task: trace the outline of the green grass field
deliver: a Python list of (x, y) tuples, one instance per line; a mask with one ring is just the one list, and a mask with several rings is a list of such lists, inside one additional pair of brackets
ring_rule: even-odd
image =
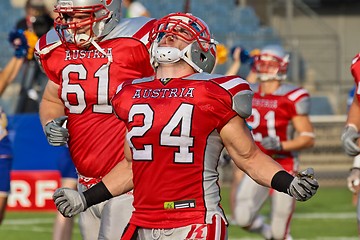
[[(356, 227), (356, 209), (351, 202), (352, 194), (345, 188), (320, 188), (317, 195), (312, 199), (307, 202), (297, 204), (296, 212), (293, 219), (292, 226), (292, 235), (294, 239), (328, 240), (353, 240), (358, 239)], [(56, 213), (30, 212), (8, 212), (2, 226), (0, 226), (0, 240), (27, 240), (31, 239), (42, 240), (47, 240), (51, 239), (52, 231), (52, 222)], [(236, 226), (230, 226), (229, 231), (229, 239), (235, 240), (256, 239), (261, 239), (260, 235), (250, 234), (246, 233)], [(228, 197), (229, 189), (223, 188), (222, 193), (223, 199), (222, 203), (226, 212), (229, 213)], [(78, 227), (76, 226), (73, 239), (77, 240), (81, 239)], [(262, 212), (266, 215), (270, 212), (267, 203)]]

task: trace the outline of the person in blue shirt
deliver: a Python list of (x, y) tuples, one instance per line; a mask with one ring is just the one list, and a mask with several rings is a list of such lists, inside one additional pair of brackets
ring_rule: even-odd
[(4, 219), (7, 202), (8, 196), (10, 192), (10, 173), (12, 165), (13, 159), (12, 146), (10, 140), (8, 136), (7, 125), (7, 116), (0, 106), (0, 225)]

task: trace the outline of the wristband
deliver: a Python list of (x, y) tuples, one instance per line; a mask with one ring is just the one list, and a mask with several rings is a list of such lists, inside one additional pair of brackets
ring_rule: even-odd
[(89, 207), (102, 202), (110, 199), (113, 197), (105, 185), (101, 180), (100, 182), (95, 185), (89, 189), (83, 192), (87, 205), (87, 207)]
[(344, 127), (346, 128), (347, 127), (351, 127), (355, 129), (357, 133), (358, 131), (358, 129), (356, 125), (351, 123), (348, 124)]
[(271, 187), (276, 190), (280, 192), (288, 193), (288, 190), (291, 183), (294, 178), (294, 177), (284, 170), (280, 170), (274, 175), (271, 181)]
[(353, 166), (353, 167), (360, 168), (360, 155), (358, 155), (354, 157)]

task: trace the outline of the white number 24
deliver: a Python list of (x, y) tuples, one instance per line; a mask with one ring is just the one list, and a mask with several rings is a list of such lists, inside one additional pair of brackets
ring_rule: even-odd
[[(189, 150), (193, 145), (194, 139), (191, 135), (191, 123), (193, 110), (193, 106), (189, 104), (181, 104), (168, 122), (163, 128), (160, 134), (160, 143), (162, 146), (177, 147), (178, 151), (175, 153), (174, 160), (175, 163), (193, 163), (193, 153)], [(153, 144), (145, 144), (142, 149), (136, 149), (131, 141), (133, 137), (140, 137), (145, 135), (151, 128), (154, 121), (154, 112), (148, 104), (141, 104), (137, 105), (133, 105), (130, 110), (129, 115), (129, 122), (133, 121), (135, 115), (144, 115), (144, 125), (134, 127), (127, 133), (127, 138), (130, 146), (133, 150), (133, 156), (134, 160), (144, 160), (151, 161), (153, 154)], [(177, 136), (170, 135), (180, 124), (181, 133)]]

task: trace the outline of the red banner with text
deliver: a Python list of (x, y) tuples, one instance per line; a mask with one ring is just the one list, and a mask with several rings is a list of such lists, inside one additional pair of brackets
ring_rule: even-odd
[(60, 172), (53, 170), (43, 170), (39, 171), (33, 170), (28, 171), (26, 170), (15, 170), (11, 172), (11, 194), (9, 195), (7, 207), (8, 210), (14, 210), (18, 211), (29, 210), (57, 210), (52, 199), (53, 192), (60, 186)]

